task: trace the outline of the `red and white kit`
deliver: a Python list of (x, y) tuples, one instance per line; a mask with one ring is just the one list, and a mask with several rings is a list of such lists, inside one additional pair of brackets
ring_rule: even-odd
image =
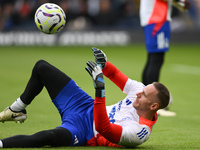
[(130, 79), (125, 75), (122, 72), (109, 62), (107, 62), (106, 66), (103, 70), (103, 74), (107, 77), (119, 87), (127, 96), (121, 101), (113, 105), (109, 106), (105, 106), (105, 98), (95, 97), (94, 112), (94, 117), (95, 127), (99, 133), (95, 132), (95, 137), (98, 145), (105, 146), (117, 146), (115, 147), (122, 146), (131, 147), (139, 145), (146, 141), (149, 137), (153, 126), (156, 122), (158, 117), (156, 113), (153, 121), (148, 120), (139, 116), (136, 111), (132, 104), (136, 99), (136, 94), (142, 91), (145, 86), (140, 82), (135, 81)]
[(145, 26), (151, 24), (158, 23), (162, 23), (166, 21), (171, 21), (171, 17), (172, 5), (170, 0), (166, 2), (165, 0), (140, 0), (140, 18), (141, 26)]

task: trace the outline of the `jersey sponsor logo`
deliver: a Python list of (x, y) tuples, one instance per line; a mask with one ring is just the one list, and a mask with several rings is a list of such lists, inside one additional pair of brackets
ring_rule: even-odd
[(118, 104), (118, 106), (117, 110), (120, 111), (121, 109), (122, 102), (121, 100)]
[(146, 134), (148, 134), (148, 131), (144, 128), (139, 132), (138, 131), (137, 135), (140, 140), (145, 137)]
[(119, 103), (118, 101), (118, 106), (117, 107), (115, 106), (114, 105), (109, 114), (109, 119), (111, 123), (114, 123), (115, 121), (114, 117), (116, 112), (116, 111), (120, 111), (121, 109), (122, 101), (120, 101)]
[(76, 135), (75, 136), (75, 137), (73, 145), (80, 143), (79, 142), (79, 141)]
[(111, 123), (114, 123), (115, 122), (114, 115), (115, 117), (116, 107), (115, 105), (111, 110), (109, 114), (109, 119)]

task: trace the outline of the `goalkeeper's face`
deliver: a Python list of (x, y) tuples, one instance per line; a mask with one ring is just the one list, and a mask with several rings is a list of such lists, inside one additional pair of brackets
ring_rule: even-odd
[(133, 106), (136, 110), (143, 111), (147, 111), (156, 110), (159, 106), (159, 104), (158, 104), (156, 96), (158, 92), (153, 84), (151, 84), (149, 85), (145, 87), (144, 87), (143, 91), (136, 94), (137, 96), (136, 100), (133, 102)]

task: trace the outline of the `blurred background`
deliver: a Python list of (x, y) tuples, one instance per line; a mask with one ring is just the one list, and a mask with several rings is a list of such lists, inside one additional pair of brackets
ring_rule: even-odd
[[(51, 44), (68, 45), (118, 45), (123, 45), (129, 43), (140, 42), (144, 42), (143, 31), (140, 25), (139, 14), (139, 6), (140, 0), (58, 0), (0, 0), (0, 45), (47, 45)], [(200, 42), (200, 0), (188, 0), (191, 5), (191, 9), (187, 12), (181, 12), (173, 7), (171, 27), (172, 33), (172, 42)], [(52, 2), (60, 5), (66, 14), (67, 20), (66, 26), (61, 33), (54, 36), (48, 36), (49, 40), (43, 40), (45, 35), (38, 35), (39, 32), (34, 22), (34, 15), (37, 8), (45, 2)]]
[[(144, 33), (139, 21), (139, 6), (140, 0), (0, 0), (0, 101), (0, 111), (12, 104), (24, 89), (29, 78), (32, 68), (37, 60), (42, 59), (46, 60), (56, 66), (75, 80), (81, 88), (85, 90), (89, 95), (94, 96), (94, 90), (91, 78), (84, 69), (88, 60), (93, 60), (91, 49), (94, 46), (104, 51), (111, 62), (129, 77), (141, 82), (142, 71), (146, 61), (147, 54), (145, 48)], [(184, 13), (174, 8), (172, 14), (170, 51), (166, 55), (165, 63), (162, 69), (160, 77), (160, 82), (164, 83), (169, 89), (174, 99), (172, 107), (170, 105), (170, 110), (177, 113), (177, 117), (160, 117), (158, 122), (155, 126), (150, 139), (137, 149), (167, 150), (171, 149), (184, 150), (195, 150), (200, 149), (199, 138), (200, 132), (199, 128), (200, 122), (199, 116), (200, 112), (199, 108), (200, 104), (199, 98), (200, 80), (200, 0), (188, 0), (191, 5), (191, 9)], [(50, 101), (47, 91), (40, 94), (28, 109), (28, 120), (23, 124), (4, 123), (0, 125), (0, 139), (17, 134), (31, 134), (41, 130), (53, 128), (61, 124), (60, 117), (55, 108)], [(60, 5), (66, 14), (67, 20), (65, 28), (57, 34), (51, 35), (47, 35), (39, 31), (36, 26), (34, 20), (34, 15), (37, 8), (45, 2), (52, 2)], [(115, 103), (124, 98), (124, 94), (111, 82), (106, 78), (107, 105)], [(73, 149), (69, 147), (64, 149)], [(81, 150), (78, 147), (74, 149)]]

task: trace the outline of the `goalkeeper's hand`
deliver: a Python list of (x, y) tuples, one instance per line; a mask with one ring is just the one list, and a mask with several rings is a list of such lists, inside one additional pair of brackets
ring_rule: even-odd
[(184, 12), (189, 10), (190, 8), (190, 3), (186, 0), (173, 0), (173, 5), (179, 9), (180, 10)]
[(89, 73), (93, 80), (94, 86), (96, 90), (95, 96), (98, 97), (105, 97), (105, 90), (104, 83), (103, 74), (101, 69), (100, 66), (99, 66), (95, 63), (91, 61), (88, 61), (87, 64), (88, 67), (85, 68), (88, 73)]
[(107, 58), (105, 53), (101, 50), (96, 48), (92, 48), (93, 53), (95, 57), (95, 61), (100, 67), (101, 65), (101, 69), (102, 69), (106, 66)]

